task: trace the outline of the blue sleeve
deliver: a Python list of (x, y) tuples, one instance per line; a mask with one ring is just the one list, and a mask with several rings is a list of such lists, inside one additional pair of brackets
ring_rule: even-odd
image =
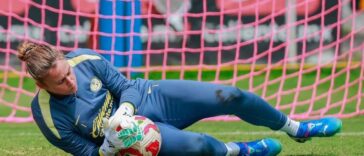
[(98, 150), (100, 150), (98, 146), (92, 142), (81, 137), (77, 134), (73, 132), (62, 132), (65, 133), (69, 133), (64, 135), (61, 139), (56, 138), (53, 134), (49, 134), (46, 129), (42, 128), (40, 128), (42, 132), (48, 141), (55, 146), (63, 150), (68, 153), (70, 153), (73, 155), (81, 155), (94, 156), (98, 156), (99, 154)]
[(100, 55), (99, 56), (103, 59), (97, 60), (92, 60), (91, 63), (96, 71), (96, 72), (103, 83), (106, 87), (115, 97), (119, 97), (120, 101), (119, 103), (128, 102), (133, 103), (134, 107), (140, 103), (141, 101), (141, 96), (139, 92), (136, 87), (135, 81), (128, 80), (125, 76), (122, 75), (120, 71), (119, 71)]
[(35, 121), (42, 133), (49, 142), (53, 145), (63, 150), (68, 153), (70, 153), (74, 155), (80, 155), (95, 156), (99, 155), (98, 150), (99, 152), (99, 148), (97, 145), (90, 141), (82, 137), (71, 129), (61, 128), (57, 127), (57, 129), (60, 135), (60, 138), (56, 136), (46, 124), (41, 114), (37, 100), (36, 101), (36, 97), (32, 104), (32, 109), (33, 117)]

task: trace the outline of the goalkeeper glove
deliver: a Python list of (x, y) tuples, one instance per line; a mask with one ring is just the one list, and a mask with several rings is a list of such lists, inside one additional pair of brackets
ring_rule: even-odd
[(139, 127), (135, 120), (132, 117), (123, 115), (119, 115), (115, 114), (114, 116), (110, 117), (110, 119), (103, 118), (103, 128), (105, 136), (105, 138), (104, 142), (100, 148), (100, 152), (104, 155), (108, 156), (111, 155), (115, 155), (120, 149), (124, 149), (129, 147), (136, 143), (137, 141), (142, 140), (142, 131)]
[(115, 112), (113, 116), (117, 117), (116, 116), (122, 117), (123, 115), (132, 116), (134, 115), (135, 111), (134, 105), (128, 102), (125, 102), (121, 103), (119, 107), (116, 112)]

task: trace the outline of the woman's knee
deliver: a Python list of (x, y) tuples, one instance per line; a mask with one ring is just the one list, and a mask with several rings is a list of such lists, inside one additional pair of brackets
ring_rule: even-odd
[(222, 104), (224, 104), (230, 108), (234, 110), (245, 109), (250, 107), (250, 106), (255, 104), (260, 98), (260, 97), (255, 94), (251, 92), (245, 91), (235, 87), (230, 88), (232, 89), (227, 90), (225, 95), (221, 97), (220, 97)]
[(216, 95), (220, 103), (227, 105), (231, 103), (233, 103), (237, 101), (242, 99), (242, 92), (239, 88), (235, 87), (229, 87), (224, 89), (218, 90), (216, 91)]

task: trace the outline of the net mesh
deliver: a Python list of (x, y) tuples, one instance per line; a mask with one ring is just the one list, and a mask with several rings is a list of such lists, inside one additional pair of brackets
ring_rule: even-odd
[[(78, 48), (91, 48), (104, 55), (129, 78), (141, 77), (148, 79), (189, 79), (231, 85), (254, 92), (270, 102), (275, 107), (296, 119), (316, 118), (328, 115), (344, 118), (356, 116), (364, 113), (363, 99), (364, 95), (363, 83), (364, 79), (364, 25), (359, 21), (363, 20), (364, 1), (338, 0), (249, 0), (242, 1), (230, 0), (112, 0), (62, 0), (58, 1), (36, 0), (4, 0), (0, 6), (0, 122), (32, 122), (30, 103), (37, 90), (33, 81), (26, 72), (24, 63), (19, 62), (16, 57), (16, 48), (21, 41), (25, 40), (52, 45), (65, 52)], [(228, 115), (210, 119), (217, 120), (237, 120)]]

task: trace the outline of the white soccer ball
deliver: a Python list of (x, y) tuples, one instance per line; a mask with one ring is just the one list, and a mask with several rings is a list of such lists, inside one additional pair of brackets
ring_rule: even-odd
[(157, 156), (160, 150), (161, 146), (161, 135), (159, 130), (156, 124), (149, 119), (143, 116), (136, 115), (132, 117), (135, 121), (137, 121), (139, 127), (142, 129), (143, 133), (143, 138), (130, 147), (126, 149), (120, 150), (118, 155), (121, 156)]

